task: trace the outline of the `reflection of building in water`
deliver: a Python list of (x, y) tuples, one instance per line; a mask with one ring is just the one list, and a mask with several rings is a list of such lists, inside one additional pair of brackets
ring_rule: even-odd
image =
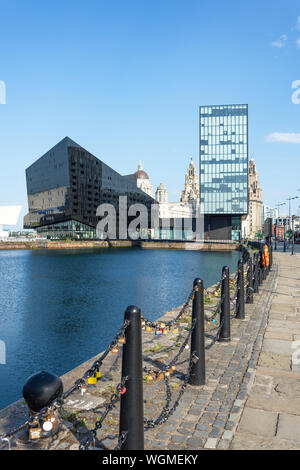
[[(127, 196), (127, 206), (138, 203), (144, 204), (148, 209), (150, 215), (151, 204), (156, 201), (148, 194), (137, 186), (137, 182), (149, 191), (150, 187), (149, 181), (139, 171), (131, 175), (123, 176), (118, 173), (72, 140), (66, 137), (31, 165), (26, 171), (26, 175), (29, 211), (24, 220), (24, 228), (34, 228), (44, 236), (59, 238), (96, 238), (96, 228), (99, 218), (96, 214), (98, 206), (107, 202), (115, 208), (118, 228), (119, 204), (119, 196)], [(142, 184), (141, 180), (145, 180), (146, 186)]]

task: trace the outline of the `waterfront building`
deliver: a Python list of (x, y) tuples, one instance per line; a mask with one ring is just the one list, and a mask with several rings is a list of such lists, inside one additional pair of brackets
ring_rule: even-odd
[(199, 201), (200, 195), (200, 191), (199, 180), (197, 172), (193, 161), (191, 157), (191, 161), (188, 169), (186, 173), (185, 178), (184, 188), (182, 192), (181, 198), (181, 202), (195, 203), (195, 202)]
[(8, 238), (10, 234), (10, 231), (4, 229), (4, 226), (14, 226), (17, 224), (20, 214), (22, 208), (23, 207), (19, 205), (17, 206), (0, 206), (0, 239), (3, 238)]
[(201, 210), (204, 215), (205, 233), (206, 239), (238, 240), (242, 235), (242, 217), (248, 215), (248, 105), (243, 104), (225, 105), (200, 106), (199, 117), (200, 187), (200, 204)]
[(95, 216), (99, 204), (109, 203), (114, 206), (118, 218), (119, 210), (119, 196), (127, 196), (127, 206), (137, 203), (143, 204), (148, 208), (149, 216), (151, 212), (151, 205), (155, 200), (136, 185), (141, 178), (135, 173), (124, 177), (68, 137), (66, 137), (32, 164), (26, 171), (26, 176), (28, 200), (28, 213), (24, 218), (24, 228), (30, 229), (35, 228), (39, 234), (53, 238), (96, 238), (96, 227), (100, 217)]
[(137, 187), (143, 191), (150, 196), (153, 197), (153, 186), (150, 182), (150, 180), (148, 175), (143, 169), (141, 161), (138, 166), (138, 170), (133, 174), (136, 176), (136, 183)]
[(159, 203), (159, 210), (160, 218), (182, 218), (195, 217), (196, 212), (196, 208), (199, 203), (199, 195), (200, 195), (198, 174), (197, 173), (192, 158), (189, 167), (185, 175), (185, 179), (184, 188), (182, 192), (180, 201), (170, 202), (168, 200), (168, 193), (167, 189), (163, 183), (160, 183), (156, 191), (155, 196), (156, 201)]
[(262, 233), (264, 220), (263, 217), (263, 204), (262, 191), (259, 180), (259, 177), (254, 159), (250, 159), (248, 169), (248, 207), (249, 207), (247, 216), (243, 216), (242, 221), (242, 237), (247, 238), (254, 239), (259, 237)]
[[(182, 240), (183, 232), (175, 227), (178, 222), (178, 219), (189, 219), (191, 224), (193, 224), (192, 220), (196, 217), (196, 210), (199, 205), (199, 180), (192, 158), (189, 167), (185, 175), (185, 179), (184, 188), (182, 192), (180, 201), (168, 202), (168, 193), (167, 189), (163, 183), (160, 183), (155, 194), (155, 198), (159, 206), (159, 217), (162, 225), (170, 225), (169, 229), (161, 229), (161, 238), (174, 239), (177, 237)], [(186, 231), (189, 237), (191, 237), (190, 231)]]

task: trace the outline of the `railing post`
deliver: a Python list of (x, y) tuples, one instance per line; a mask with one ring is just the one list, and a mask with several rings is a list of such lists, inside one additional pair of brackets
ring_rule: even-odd
[(196, 278), (194, 281), (195, 292), (192, 307), (192, 322), (195, 321), (195, 325), (191, 337), (191, 361), (193, 353), (197, 356), (198, 360), (195, 362), (192, 361), (192, 365), (189, 383), (191, 385), (205, 385), (205, 347), (204, 324), (204, 287), (202, 279)]
[(252, 304), (253, 302), (253, 294), (254, 290), (253, 281), (253, 261), (252, 257), (250, 257), (248, 263), (247, 283), (246, 298), (246, 303)]
[(222, 270), (222, 275), (221, 298), (221, 309), (220, 320), (221, 328), (219, 338), (218, 340), (221, 342), (230, 342), (230, 301), (229, 278), (229, 268), (225, 265)]
[(244, 319), (245, 317), (245, 310), (244, 303), (245, 305), (244, 292), (244, 266), (242, 260), (238, 260), (238, 276), (237, 280), (238, 286), (237, 296), (237, 300), (236, 307), (237, 305), (236, 314), (236, 318), (240, 319)]
[(122, 432), (127, 432), (126, 440), (121, 444), (121, 450), (144, 450), (144, 420), (143, 397), (142, 364), (142, 342), (141, 319), (141, 312), (139, 308), (135, 306), (128, 306), (125, 312), (125, 321), (128, 320), (129, 324), (125, 330), (125, 334), (126, 342), (123, 346), (122, 365), (122, 378), (128, 377), (125, 384), (126, 392), (121, 395), (120, 412), (120, 423), (119, 427), (120, 437)]

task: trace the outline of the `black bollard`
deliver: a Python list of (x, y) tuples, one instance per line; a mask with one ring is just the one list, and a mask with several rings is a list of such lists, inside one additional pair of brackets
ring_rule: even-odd
[(248, 266), (249, 266), (248, 270), (247, 281), (246, 300), (246, 303), (252, 304), (253, 302), (254, 283), (253, 276), (253, 260), (251, 256), (249, 259)]
[(221, 302), (220, 325), (222, 325), (221, 328), (219, 338), (218, 340), (221, 342), (230, 342), (230, 301), (229, 278), (229, 268), (225, 265), (222, 270), (222, 276), (221, 297), (222, 301)]
[(26, 381), (23, 387), (23, 396), (31, 412), (37, 413), (44, 408), (50, 405), (54, 400), (62, 395), (63, 391), (63, 387), (62, 380), (57, 376), (44, 370), (29, 377)]
[(238, 284), (237, 298), (236, 311), (236, 318), (240, 319), (244, 319), (245, 317), (245, 308), (244, 303), (245, 305), (244, 290), (244, 267), (243, 263), (240, 259), (238, 262), (238, 276), (237, 280)]
[(192, 359), (192, 355), (195, 354), (198, 359), (196, 362), (192, 362), (192, 366), (191, 371), (189, 382), (190, 385), (205, 385), (205, 347), (204, 324), (204, 287), (202, 279), (196, 278), (194, 281), (194, 286), (196, 289), (194, 296), (192, 307), (192, 322), (195, 321), (195, 326), (192, 333), (191, 340), (191, 361)]
[(125, 331), (126, 342), (123, 346), (122, 367), (122, 378), (129, 377), (125, 384), (126, 392), (121, 395), (120, 412), (120, 422), (119, 427), (120, 437), (123, 432), (127, 433), (126, 439), (121, 446), (121, 450), (144, 450), (144, 421), (143, 398), (142, 359), (142, 343), (141, 320), (141, 312), (139, 308), (135, 306), (128, 306), (125, 312), (125, 319), (130, 322)]
[(253, 287), (254, 293), (258, 293), (259, 291), (259, 258), (258, 253), (255, 253), (254, 256), (254, 282)]
[(269, 246), (269, 271), (271, 270), (273, 262), (273, 251), (272, 244), (270, 241)]

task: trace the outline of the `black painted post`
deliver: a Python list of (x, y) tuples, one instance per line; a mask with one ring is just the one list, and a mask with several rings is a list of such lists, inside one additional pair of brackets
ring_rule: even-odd
[(121, 395), (120, 412), (120, 422), (119, 427), (120, 437), (122, 432), (127, 432), (127, 437), (121, 446), (121, 450), (144, 450), (144, 420), (143, 397), (142, 364), (142, 343), (141, 320), (141, 312), (139, 308), (135, 306), (128, 306), (125, 312), (125, 319), (130, 322), (125, 331), (126, 342), (123, 346), (122, 367), (122, 378), (129, 377), (125, 384), (126, 392)]
[(221, 298), (222, 299), (221, 306), (220, 323), (222, 326), (220, 331), (220, 335), (218, 340), (221, 342), (230, 342), (230, 301), (229, 278), (229, 268), (225, 265), (222, 270), (222, 275)]
[(244, 319), (245, 317), (245, 308), (244, 287), (244, 266), (242, 260), (238, 260), (238, 276), (237, 281), (238, 283), (237, 300), (236, 318), (240, 319)]
[(251, 257), (249, 258), (248, 267), (249, 265), (248, 271), (247, 282), (246, 299), (246, 303), (252, 304), (253, 302), (254, 283), (253, 280), (253, 258)]
[(194, 281), (194, 287), (196, 287), (193, 301), (192, 310), (192, 321), (196, 322), (192, 333), (191, 340), (191, 360), (194, 352), (198, 359), (197, 362), (192, 362), (192, 366), (191, 371), (189, 382), (190, 385), (205, 385), (205, 347), (204, 324), (204, 287), (202, 279), (196, 278)]
[(269, 248), (269, 271), (271, 270), (273, 262), (273, 253), (272, 242), (270, 239)]
[(259, 291), (259, 256), (257, 252), (254, 255), (254, 286), (253, 284), (254, 293), (258, 293)]

